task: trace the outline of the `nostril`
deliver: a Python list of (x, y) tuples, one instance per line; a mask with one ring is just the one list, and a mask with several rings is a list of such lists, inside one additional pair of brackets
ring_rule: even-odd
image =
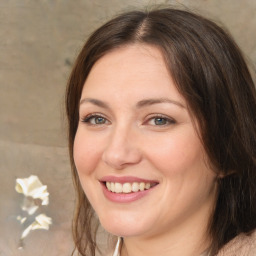
[(126, 147), (128, 148), (123, 147), (122, 149), (117, 149), (109, 148), (104, 152), (102, 156), (102, 160), (108, 165), (115, 169), (122, 169), (129, 165), (136, 164), (140, 162), (141, 158), (141, 154), (138, 150), (131, 148)]

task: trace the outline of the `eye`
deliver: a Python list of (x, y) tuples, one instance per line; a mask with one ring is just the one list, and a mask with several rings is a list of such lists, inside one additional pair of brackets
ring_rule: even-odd
[(148, 125), (159, 126), (165, 126), (173, 124), (177, 123), (176, 122), (174, 119), (164, 116), (160, 115), (158, 116), (154, 116), (148, 119), (148, 121), (146, 123), (150, 124)]
[(104, 117), (100, 115), (93, 114), (91, 115), (86, 116), (83, 120), (82, 118), (82, 122), (86, 123), (90, 125), (101, 125), (109, 123), (109, 121)]

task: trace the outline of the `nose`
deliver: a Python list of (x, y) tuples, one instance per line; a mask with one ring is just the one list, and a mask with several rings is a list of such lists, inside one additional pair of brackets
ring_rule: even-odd
[(109, 140), (107, 145), (102, 155), (102, 160), (108, 165), (115, 169), (120, 170), (125, 168), (125, 167), (139, 163), (141, 160), (142, 156), (141, 152), (139, 148), (139, 144), (136, 138), (137, 137), (134, 132), (133, 133), (131, 129), (123, 128), (118, 129), (118, 128), (109, 136)]

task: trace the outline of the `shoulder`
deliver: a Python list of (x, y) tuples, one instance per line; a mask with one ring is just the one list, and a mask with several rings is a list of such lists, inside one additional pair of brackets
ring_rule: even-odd
[(256, 230), (254, 230), (250, 235), (242, 234), (239, 235), (226, 244), (219, 252), (217, 255), (218, 256), (255, 256), (256, 254)]

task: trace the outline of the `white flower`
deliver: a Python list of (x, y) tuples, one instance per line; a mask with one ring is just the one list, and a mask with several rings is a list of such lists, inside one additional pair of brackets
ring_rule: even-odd
[(34, 175), (31, 175), (30, 177), (22, 179), (16, 179), (16, 186), (15, 188), (18, 193), (22, 193), (26, 196), (30, 196), (35, 199), (38, 198), (42, 200), (42, 205), (48, 205), (49, 201), (48, 197), (49, 195), (48, 191), (47, 190), (47, 186), (42, 184), (38, 177)]
[(22, 224), (28, 219), (25, 217), (22, 218), (21, 216), (17, 216), (17, 220), (20, 221), (21, 225)]
[(35, 219), (35, 221), (24, 230), (21, 236), (21, 239), (23, 239), (29, 234), (31, 230), (42, 229), (49, 230), (49, 227), (52, 223), (52, 219), (44, 214), (39, 214)]
[(31, 175), (31, 176), (27, 178), (21, 179), (20, 178), (16, 179), (16, 183), (15, 190), (19, 193), (23, 193), (26, 197), (24, 200), (22, 207), (22, 210), (26, 211), (31, 215), (38, 209), (39, 205), (48, 205), (49, 203), (49, 194), (47, 190), (47, 186), (42, 184), (38, 177), (34, 175)]

